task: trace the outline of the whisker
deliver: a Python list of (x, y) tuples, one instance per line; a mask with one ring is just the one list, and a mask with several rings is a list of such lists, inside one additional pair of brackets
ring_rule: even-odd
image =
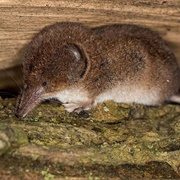
[(15, 95), (9, 92), (1, 91), (0, 90), (0, 95), (9, 95), (16, 98), (18, 96), (16, 95)]
[(10, 76), (12, 80), (16, 85), (19, 89), (21, 89), (20, 85), (19, 85), (11, 74), (12, 73), (9, 73), (6, 69), (1, 67), (0, 69), (4, 70), (9, 76), (9, 78)]
[[(15, 78), (11, 75), (12, 74), (5, 69), (6, 68), (0, 67), (0, 69), (4, 70), (9, 76), (9, 78), (10, 76), (12, 80), (16, 85), (19, 89), (21, 89), (20, 85), (16, 82)], [(16, 58), (16, 60), (19, 60), (19, 56), (18, 55), (17, 50), (13, 45), (12, 49)], [(17, 27), (16, 31), (18, 32), (19, 36), (17, 36), (18, 39), (22, 39), (19, 32), (19, 30)], [(7, 39), (5, 40), (10, 42), (8, 43), (11, 43), (9, 39)]]

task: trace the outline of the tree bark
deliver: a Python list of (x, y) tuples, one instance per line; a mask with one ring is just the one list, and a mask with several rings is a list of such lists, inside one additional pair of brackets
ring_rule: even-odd
[(106, 102), (99, 105), (90, 111), (79, 114), (65, 112), (63, 107), (54, 103), (48, 103), (42, 104), (33, 110), (22, 120), (18, 119), (13, 115), (15, 99), (0, 99), (0, 175), (2, 180), (17, 179), (23, 179), (27, 180), (36, 179), (67, 179), (157, 179), (180, 179), (180, 106), (176, 105), (169, 105), (158, 107), (145, 107), (141, 105), (133, 104), (129, 105), (111, 102)]

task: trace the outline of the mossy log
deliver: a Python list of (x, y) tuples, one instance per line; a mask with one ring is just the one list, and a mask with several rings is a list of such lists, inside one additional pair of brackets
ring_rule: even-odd
[(63, 178), (72, 179), (141, 179), (153, 179), (157, 178), (172, 179), (176, 179), (180, 178), (180, 106), (176, 105), (165, 105), (161, 107), (146, 107), (136, 104), (122, 104), (111, 102), (106, 102), (89, 111), (78, 114), (65, 112), (63, 107), (57, 103), (53, 102), (47, 102), (40, 105), (35, 109), (25, 118), (21, 120), (16, 118), (13, 114), (15, 102), (15, 99), (0, 99), (0, 158), (0, 173), (2, 179), (59, 179)]

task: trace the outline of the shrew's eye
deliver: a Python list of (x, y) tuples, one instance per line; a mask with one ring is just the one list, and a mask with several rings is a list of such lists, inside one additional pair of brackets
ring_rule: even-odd
[(46, 80), (45, 82), (42, 83), (42, 86), (46, 86), (47, 84)]

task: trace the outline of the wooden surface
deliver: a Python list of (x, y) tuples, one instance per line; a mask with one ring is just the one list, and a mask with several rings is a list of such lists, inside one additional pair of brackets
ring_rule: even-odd
[(13, 67), (21, 63), (22, 57), (25, 47), (35, 33), (45, 26), (55, 22), (66, 21), (80, 22), (90, 27), (106, 24), (121, 23), (132, 23), (146, 26), (158, 31), (165, 40), (167, 40), (178, 58), (180, 60), (180, 0), (170, 0), (166, 1), (160, 0), (153, 0), (149, 1), (141, 0), (79, 0), (64, 0), (60, 1), (50, 0), (52, 1), (44, 0), (33, 0), (29, 1), (21, 0), (0, 0), (0, 69)]

